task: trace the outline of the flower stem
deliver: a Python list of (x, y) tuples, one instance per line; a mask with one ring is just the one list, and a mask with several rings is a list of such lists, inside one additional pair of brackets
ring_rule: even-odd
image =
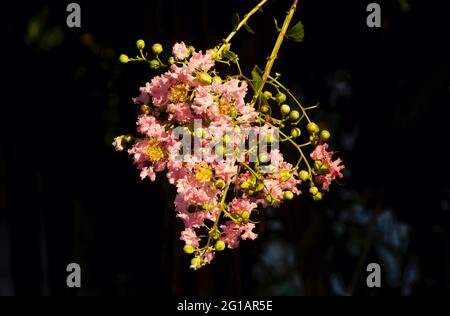
[(250, 17), (263, 7), (262, 6), (269, 0), (263, 0), (255, 6), (249, 13), (247, 13), (237, 26), (228, 36), (223, 42), (221, 46), (218, 51), (218, 55), (220, 56), (220, 55), (227, 44), (229, 44), (231, 40), (242, 27), (245, 26)]
[(257, 93), (255, 100), (260, 96), (269, 77), (273, 66), (284, 39), (294, 14), (297, 8), (298, 0), (294, 0), (292, 6), (288, 12), (283, 24), (282, 28), (281, 28), (277, 39), (271, 54), (268, 59), (264, 72), (262, 76), (262, 81)]

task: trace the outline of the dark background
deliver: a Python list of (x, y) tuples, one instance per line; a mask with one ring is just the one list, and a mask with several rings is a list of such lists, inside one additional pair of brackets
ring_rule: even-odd
[[(138, 95), (138, 88), (156, 74), (142, 64), (121, 65), (117, 59), (121, 53), (134, 54), (136, 40), (142, 37), (149, 45), (158, 41), (169, 51), (174, 42), (183, 40), (199, 49), (207, 49), (219, 43), (231, 30), (231, 17), (235, 12), (246, 13), (256, 1), (124, 1), (81, 1), (82, 27), (70, 30), (65, 23), (67, 1), (10, 2), (5, 4), (6, 38), (2, 50), (3, 86), (7, 98), (1, 102), (0, 183), (0, 295), (144, 295), (157, 292), (161, 295), (429, 295), (450, 293), (450, 192), (447, 148), (449, 141), (447, 108), (450, 104), (450, 51), (448, 47), (449, 13), (441, 1), (395, 0), (382, 2), (382, 29), (369, 29), (366, 25), (366, 6), (370, 1), (300, 1), (297, 17), (305, 26), (305, 43), (284, 43), (276, 69), (307, 105), (322, 104), (312, 117), (333, 132), (333, 144), (348, 166), (343, 186), (336, 186), (323, 202), (313, 204), (304, 197), (285, 204), (281, 210), (266, 210), (264, 222), (258, 226), (259, 238), (253, 242), (242, 242), (239, 249), (220, 253), (211, 265), (198, 272), (189, 271), (189, 258), (182, 253), (182, 242), (178, 240), (181, 224), (175, 217), (173, 205), (174, 192), (162, 174), (154, 184), (140, 180), (129, 156), (115, 153), (111, 145), (113, 137), (134, 130), (137, 111), (130, 98)], [(273, 0), (249, 22), (257, 34), (240, 33), (233, 43), (247, 74), (256, 63), (262, 66), (276, 38), (273, 16), (281, 22), (291, 3), (286, 0)], [(82, 288), (74, 292), (66, 287), (66, 266), (73, 261), (82, 266)], [(369, 290), (366, 285), (366, 265), (371, 262), (379, 263), (382, 269), (382, 288)]]

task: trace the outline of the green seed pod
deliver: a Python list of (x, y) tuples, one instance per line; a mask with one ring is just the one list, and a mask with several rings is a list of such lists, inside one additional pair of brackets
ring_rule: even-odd
[(271, 92), (269, 91), (264, 91), (264, 92), (263, 94), (266, 99), (272, 99), (273, 96)]

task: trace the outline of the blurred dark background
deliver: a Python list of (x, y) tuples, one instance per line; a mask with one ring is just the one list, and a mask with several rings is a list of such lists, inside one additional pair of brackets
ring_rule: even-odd
[[(0, 295), (144, 295), (156, 292), (162, 295), (430, 295), (450, 293), (450, 192), (447, 148), (449, 141), (447, 108), (450, 104), (450, 51), (448, 47), (449, 13), (440, 1), (397, 0), (379, 1), (382, 9), (382, 28), (369, 29), (366, 25), (368, 1), (300, 1), (297, 17), (305, 26), (305, 41), (301, 44), (286, 42), (275, 68), (307, 105), (322, 104), (311, 116), (334, 133), (333, 144), (348, 166), (343, 186), (336, 186), (322, 203), (313, 203), (303, 197), (284, 205), (280, 210), (266, 210), (264, 222), (258, 226), (259, 238), (253, 242), (242, 242), (239, 249), (219, 254), (213, 264), (198, 272), (189, 271), (189, 258), (182, 253), (182, 242), (178, 240), (181, 224), (175, 217), (173, 205), (174, 191), (162, 174), (154, 184), (141, 180), (129, 156), (114, 152), (111, 143), (114, 136), (134, 130), (137, 111), (130, 98), (138, 95), (138, 88), (156, 74), (143, 64), (122, 65), (117, 60), (121, 53), (134, 54), (136, 40), (142, 38), (150, 45), (158, 41), (169, 51), (174, 42), (183, 40), (199, 49), (211, 48), (230, 32), (232, 14), (247, 12), (257, 1), (135, 1), (81, 1), (82, 28), (72, 30), (66, 26), (66, 6), (70, 1), (38, 1), (29, 2), (18, 1), (5, 3), (6, 37), (2, 57), (7, 98), (1, 102), (0, 183)], [(241, 32), (233, 43), (247, 74), (256, 63), (262, 66), (276, 38), (273, 17), (282, 20), (291, 3), (287, 0), (273, 0), (249, 22), (256, 35)], [(66, 265), (72, 262), (80, 263), (82, 270), (82, 288), (73, 292), (66, 287)], [(366, 265), (373, 261), (382, 267), (382, 288), (370, 289), (366, 286)]]

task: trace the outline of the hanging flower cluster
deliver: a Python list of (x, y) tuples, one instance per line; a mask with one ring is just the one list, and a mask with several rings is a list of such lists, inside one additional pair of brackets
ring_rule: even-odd
[[(120, 62), (141, 61), (148, 62), (153, 69), (167, 69), (164, 73), (153, 78), (140, 89), (141, 95), (132, 100), (140, 106), (140, 114), (137, 120), (137, 136), (123, 135), (116, 138), (113, 144), (118, 151), (127, 150), (140, 172), (141, 178), (155, 181), (157, 172), (165, 172), (169, 182), (176, 187), (177, 193), (174, 204), (178, 216), (185, 224), (180, 239), (185, 243), (184, 252), (192, 255), (191, 268), (195, 270), (211, 262), (217, 252), (238, 247), (241, 240), (255, 240), (255, 213), (268, 206), (275, 207), (301, 193), (302, 183), (309, 188), (309, 193), (314, 200), (320, 200), (335, 179), (343, 176), (340, 158), (333, 161), (333, 152), (327, 151), (330, 134), (309, 119), (307, 111), (315, 107), (304, 108), (295, 97), (279, 80), (279, 75), (272, 77), (268, 65), (264, 72), (255, 67), (250, 79), (242, 73), (237, 54), (231, 51), (229, 41), (240, 28), (246, 25), (244, 19), (223, 43), (206, 52), (198, 51), (182, 42), (175, 44), (166, 64), (161, 59), (163, 46), (157, 43), (152, 46), (153, 60), (144, 54), (145, 43), (142, 39), (136, 42), (140, 53), (135, 59), (121, 54)], [(299, 151), (299, 158), (295, 166), (285, 160), (278, 146), (283, 142), (289, 142)], [(237, 74), (224, 76), (220, 74), (217, 64), (237, 67)], [(302, 140), (302, 121), (307, 132), (306, 140)], [(313, 147), (310, 156), (304, 151), (306, 147)], [(295, 4), (287, 16), (295, 11)], [(270, 89), (263, 89), (266, 84), (271, 85)], [(267, 1), (262, 1), (256, 8), (261, 6)], [(288, 105), (288, 98), (294, 105)]]

